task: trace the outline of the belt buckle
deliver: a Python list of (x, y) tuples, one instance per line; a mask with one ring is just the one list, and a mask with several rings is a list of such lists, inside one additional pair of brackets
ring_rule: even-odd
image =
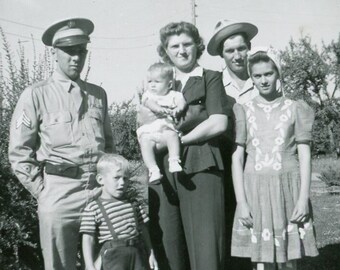
[(126, 244), (127, 242), (127, 246), (134, 246), (136, 244), (136, 240), (134, 239), (131, 239), (127, 240)]

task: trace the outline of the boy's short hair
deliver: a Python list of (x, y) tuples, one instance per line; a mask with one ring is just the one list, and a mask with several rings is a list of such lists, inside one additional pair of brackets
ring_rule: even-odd
[(173, 73), (173, 68), (171, 65), (167, 63), (158, 62), (153, 64), (148, 68), (148, 72), (159, 71), (162, 77), (170, 80), (174, 79), (173, 78), (174, 71)]
[(127, 174), (129, 175), (130, 173), (130, 165), (127, 159), (126, 160), (123, 156), (116, 154), (104, 154), (99, 160), (97, 164), (97, 173), (100, 174), (104, 174), (107, 169), (110, 168), (115, 167), (123, 171)]

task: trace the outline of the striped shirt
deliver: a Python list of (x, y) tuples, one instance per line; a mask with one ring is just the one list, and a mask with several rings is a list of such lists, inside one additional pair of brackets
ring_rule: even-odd
[[(133, 208), (134, 207), (137, 215), (138, 225), (141, 224), (146, 223), (149, 219), (141, 205), (137, 204), (134, 206), (127, 200), (119, 200), (114, 199), (110, 200), (101, 200), (104, 208), (108, 216), (117, 235), (118, 239), (124, 239), (122, 240), (132, 239), (138, 236), (140, 233), (137, 229)], [(82, 215), (81, 222), (80, 233), (98, 234), (99, 243), (114, 239), (113, 238), (100, 209), (96, 201), (93, 201), (87, 205)]]

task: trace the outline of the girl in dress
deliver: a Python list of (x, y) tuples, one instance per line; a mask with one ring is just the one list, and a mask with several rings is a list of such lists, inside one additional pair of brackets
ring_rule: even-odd
[[(294, 101), (282, 96), (281, 91), (276, 91), (280, 85), (281, 69), (277, 54), (272, 48), (262, 48), (249, 51), (248, 62), (249, 73), (260, 95), (243, 105), (235, 104), (234, 109), (236, 120), (236, 149), (233, 155), (232, 162), (233, 181), (237, 202), (237, 207), (233, 226), (232, 245), (232, 256), (243, 257), (250, 257), (253, 263), (253, 269), (296, 269), (296, 260), (304, 256), (317, 256), (318, 252), (316, 247), (309, 195), (311, 176), (311, 156), (310, 143), (312, 139), (312, 127), (314, 119), (314, 112), (304, 101)], [(245, 151), (248, 157), (245, 160)]]

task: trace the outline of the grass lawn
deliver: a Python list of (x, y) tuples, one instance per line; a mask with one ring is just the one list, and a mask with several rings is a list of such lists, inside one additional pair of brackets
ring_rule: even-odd
[[(314, 222), (316, 231), (317, 243), (320, 255), (314, 258), (305, 258), (300, 261), (299, 266), (300, 270), (340, 270), (340, 193), (332, 195), (326, 192), (326, 188), (322, 187), (323, 182), (314, 182), (313, 180), (312, 184), (311, 199), (313, 207)], [(330, 167), (340, 169), (340, 161), (330, 157), (313, 160), (313, 173), (320, 173)]]
[(312, 201), (314, 213), (314, 220), (317, 238), (317, 243), (320, 255), (314, 258), (305, 258), (301, 260), (299, 269), (304, 270), (340, 270), (340, 195), (330, 195), (327, 193), (318, 194), (316, 193), (312, 193)]

